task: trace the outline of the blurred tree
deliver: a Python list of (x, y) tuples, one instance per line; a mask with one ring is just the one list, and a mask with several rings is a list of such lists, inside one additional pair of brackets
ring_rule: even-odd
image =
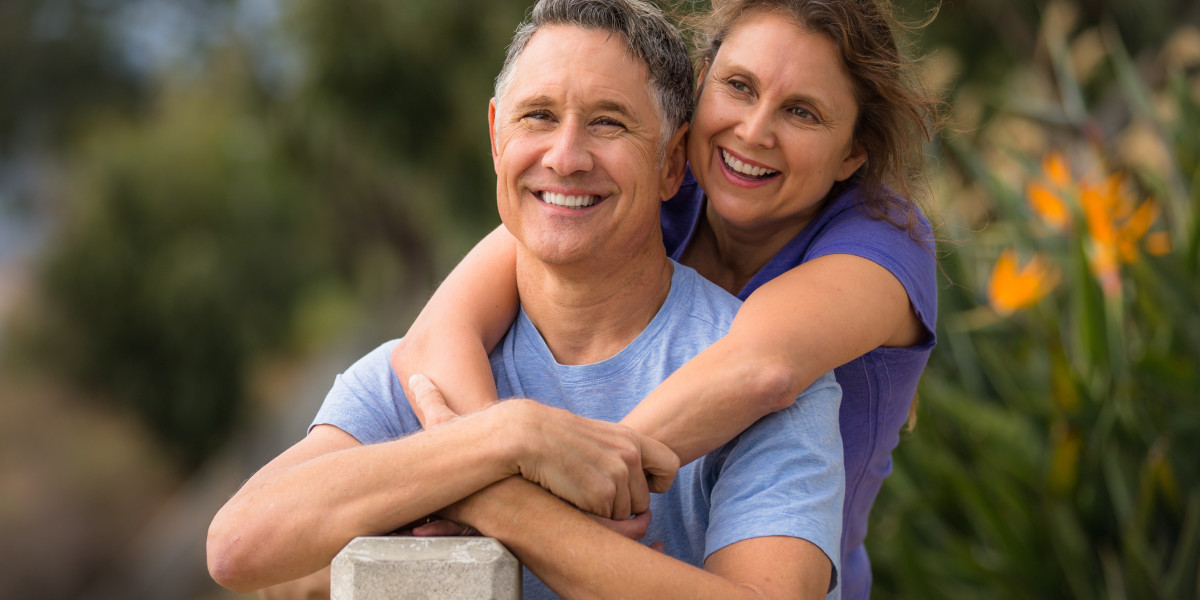
[(97, 111), (126, 112), (135, 109), (144, 98), (140, 83), (122, 62), (112, 43), (107, 25), (111, 4), (79, 0), (7, 0), (0, 4), (0, 100), (0, 160), (17, 150), (20, 145), (58, 146), (80, 127), (88, 115)]
[(413, 189), (429, 186), (420, 204), (440, 203), (433, 211), (427, 206), (411, 208), (431, 217), (438, 211), (454, 216), (454, 229), (473, 240), (499, 221), (495, 215), (495, 187), (488, 147), (486, 109), (508, 40), (530, 3), (523, 0), (448, 2), (438, 0), (327, 2), (311, 0), (297, 4), (292, 20), (308, 71), (301, 100), (310, 111), (321, 112), (353, 146), (395, 162), (389, 167), (416, 184)]
[(61, 233), (45, 265), (45, 292), (57, 313), (55, 360), (106, 395), (133, 406), (186, 465), (195, 465), (220, 442), (243, 412), (247, 374), (257, 353), (277, 347), (286, 338), (304, 289), (329, 274), (328, 209), (304, 184), (304, 178), (282, 157), (269, 120), (253, 109), (254, 97), (235, 52), (216, 62), (210, 80), (201, 86), (165, 90), (153, 118), (132, 125), (118, 120), (95, 129), (82, 145), (74, 168)]
[(511, 31), (525, 11), (525, 2), (481, 2), (475, 12), (431, 0), (402, 3), (367, 0), (353, 3), (301, 2), (284, 18), (301, 66), (297, 84), (267, 92), (252, 56), (232, 25), (184, 69), (151, 72), (153, 88), (145, 116), (108, 116), (77, 132), (60, 211), (63, 221), (44, 265), (45, 329), (37, 333), (52, 363), (106, 397), (134, 408), (185, 465), (194, 467), (226, 437), (246, 411), (249, 377), (256, 359), (282, 349), (309, 325), (298, 321), (311, 303), (353, 292), (368, 303), (399, 303), (399, 289), (422, 294), (464, 247), (496, 223), (485, 109)]

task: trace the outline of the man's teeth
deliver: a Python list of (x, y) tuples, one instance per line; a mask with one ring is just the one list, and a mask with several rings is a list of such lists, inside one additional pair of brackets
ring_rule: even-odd
[(777, 173), (777, 171), (755, 166), (745, 164), (733, 156), (725, 150), (721, 150), (722, 157), (727, 167), (738, 173), (752, 177), (763, 177)]
[(569, 208), (579, 208), (588, 207), (594, 204), (599, 200), (599, 196), (589, 195), (567, 195), (551, 192), (542, 192), (541, 199), (543, 202), (557, 206)]

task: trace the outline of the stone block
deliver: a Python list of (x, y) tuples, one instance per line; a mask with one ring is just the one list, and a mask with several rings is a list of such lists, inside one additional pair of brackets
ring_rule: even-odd
[(332, 561), (331, 600), (445, 600), (470, 599), (519, 600), (521, 596), (521, 567), (516, 558), (496, 539), (483, 537), (432, 537), (389, 536), (385, 537), (360, 537), (351, 541)]

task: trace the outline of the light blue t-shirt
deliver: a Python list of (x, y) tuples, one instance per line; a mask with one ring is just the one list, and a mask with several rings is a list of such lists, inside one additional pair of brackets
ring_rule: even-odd
[[(733, 543), (761, 536), (788, 536), (809, 540), (831, 559), (835, 573), (829, 585), (834, 588), (839, 570), (844, 476), (838, 418), (840, 389), (829, 372), (802, 393), (791, 407), (764, 417), (728, 444), (681, 468), (670, 491), (651, 496), (652, 523), (643, 542), (663, 541), (667, 554), (701, 568), (708, 555)], [(574, 366), (559, 365), (523, 310), (490, 359), (500, 397), (526, 397), (591, 418), (617, 422), (669, 375), (726, 333), (741, 302), (686, 267), (675, 263), (671, 289), (662, 308), (642, 333), (617, 355), (598, 363)], [(420, 426), (389, 363), (393, 340), (371, 352), (338, 377), (313, 423), (335, 425), (365, 444), (384, 442), (420, 431)], [(556, 598), (549, 589), (526, 570), (523, 592), (526, 598)], [(837, 587), (828, 596), (839, 597)]]

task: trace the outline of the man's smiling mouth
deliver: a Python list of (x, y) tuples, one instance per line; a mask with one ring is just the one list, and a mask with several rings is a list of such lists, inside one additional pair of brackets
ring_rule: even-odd
[(542, 202), (556, 206), (567, 208), (587, 208), (597, 203), (601, 197), (594, 195), (569, 195), (546, 191), (538, 193), (538, 197)]
[(725, 166), (734, 174), (746, 179), (760, 180), (770, 178), (780, 173), (777, 171), (744, 163), (721, 147), (720, 153)]

